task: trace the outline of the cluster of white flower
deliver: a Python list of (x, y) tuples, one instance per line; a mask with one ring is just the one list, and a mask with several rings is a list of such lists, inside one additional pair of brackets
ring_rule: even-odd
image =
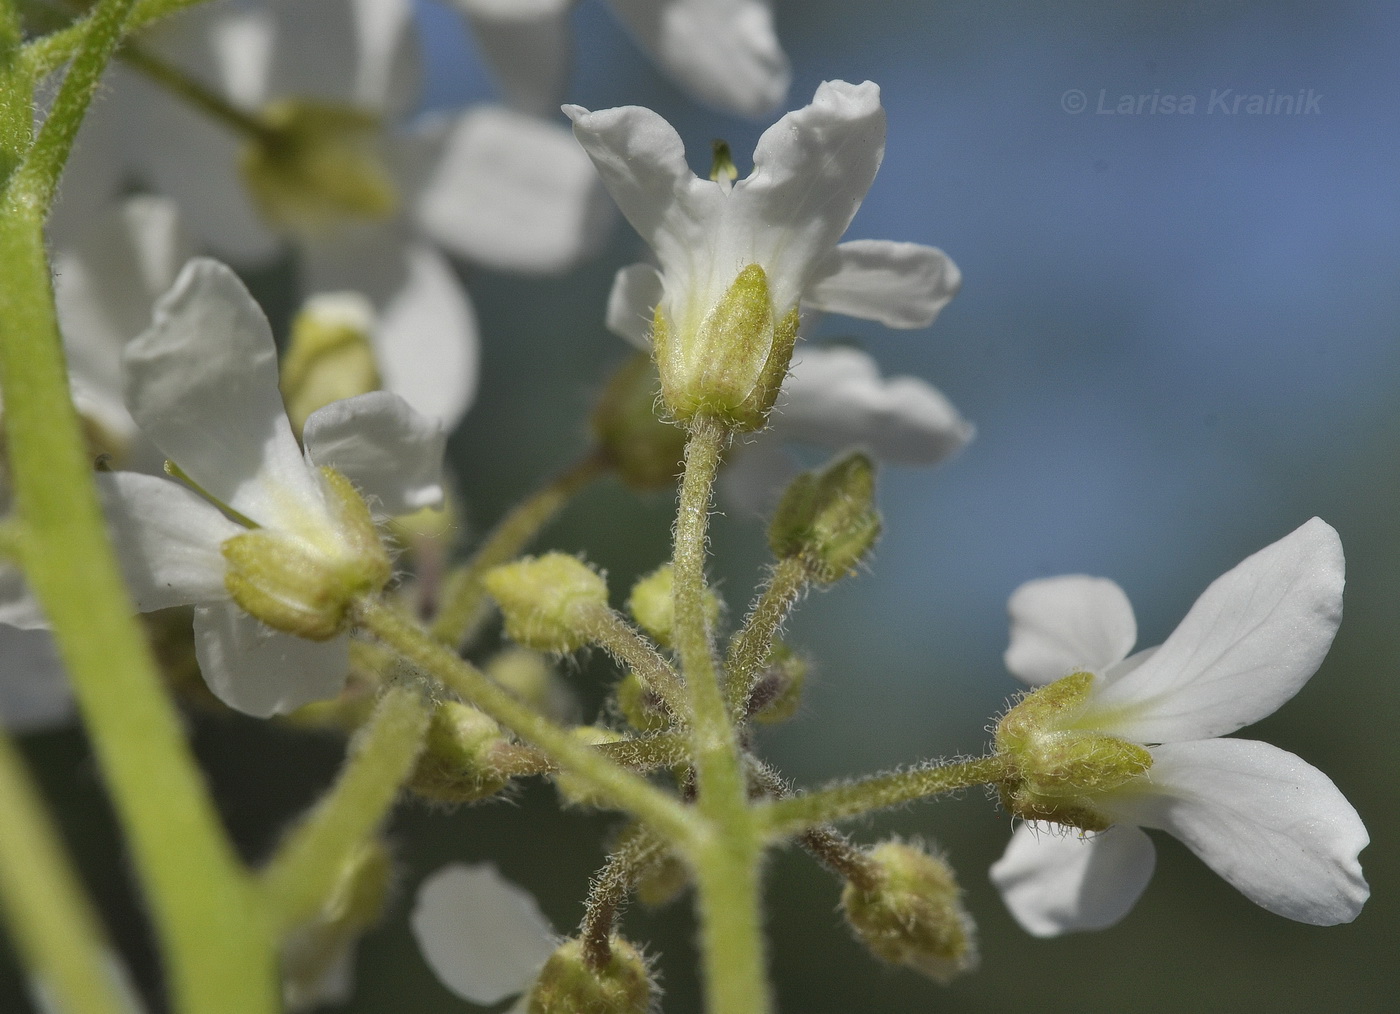
[[(936, 247), (844, 237), (884, 158), (885, 116), (876, 84), (829, 81), (763, 133), (743, 179), (722, 152), (709, 180), (691, 172), (680, 135), (651, 109), (563, 106), (573, 137), (556, 114), (567, 80), (569, 0), (457, 0), (501, 86), (505, 104), (411, 116), (419, 67), (410, 0), (280, 0), (203, 5), (137, 38), (85, 128), (51, 228), (56, 292), (75, 403), (87, 425), (108, 524), (137, 610), (193, 606), (192, 645), (206, 686), (229, 708), (264, 718), (341, 696), (351, 672), (357, 608), (414, 570), (412, 549), (385, 536), (392, 520), (445, 505), (444, 440), (471, 405), (476, 387), (478, 325), (452, 258), (522, 273), (564, 272), (598, 249), (617, 206), (656, 258), (621, 269), (601, 311), (609, 328), (653, 358), (666, 423), (719, 419), (739, 442), (720, 482), (735, 503), (769, 511), (798, 473), (785, 445), (798, 442), (899, 463), (936, 464), (965, 447), (974, 430), (940, 392), (912, 376), (887, 379), (861, 350), (797, 343), (799, 322), (822, 310), (912, 330), (929, 326), (960, 288), (959, 269)], [(1122, 918), (1147, 885), (1155, 855), (1143, 827), (1167, 830), (1259, 906), (1296, 920), (1326, 925), (1353, 920), (1369, 894), (1357, 857), (1369, 839), (1357, 813), (1325, 775), (1293, 755), (1261, 742), (1221, 738), (1275, 711), (1316, 672), (1340, 623), (1344, 560), (1337, 532), (1316, 518), (1212, 583), (1164, 645), (1129, 656), (1137, 631), (1128, 599), (1112, 581), (1075, 575), (1027, 583), (1013, 594), (1007, 668), (1034, 687), (998, 724), (993, 781), (1020, 824), (991, 875), (1019, 923), (1036, 936), (1105, 927)], [(411, 922), (428, 962), (452, 992), (481, 1005), (524, 994), (557, 945), (532, 899), (486, 866), (451, 866), (423, 881)], [(790, 72), (762, 0), (611, 0), (610, 5), (657, 64), (701, 101), (746, 116), (764, 116), (784, 101)], [(39, 609), (14, 568), (0, 571), (0, 713), (12, 729), (66, 721), (70, 696)], [(802, 561), (849, 536), (863, 501), (858, 477), (840, 489), (830, 514), (818, 478), (778, 510)], [(281, 357), (269, 322), (234, 270), (197, 251), (248, 269), (293, 255), (303, 306)], [(879, 527), (868, 519), (837, 572), (859, 561)], [(663, 699), (668, 661), (651, 649), (652, 695)], [(486, 717), (470, 749), (506, 742)], [(873, 899), (887, 880), (851, 878)], [(932, 968), (927, 948), (901, 962)], [(963, 953), (938, 968), (968, 967)]]

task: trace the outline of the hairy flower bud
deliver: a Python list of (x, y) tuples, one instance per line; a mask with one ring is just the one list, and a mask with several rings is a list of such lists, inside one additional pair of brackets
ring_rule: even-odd
[(796, 654), (784, 643), (776, 642), (764, 671), (750, 695), (748, 705), (749, 716), (754, 720), (766, 724), (777, 724), (791, 719), (797, 711), (810, 664), (806, 659)]
[(800, 557), (806, 565), (811, 579), (819, 583), (831, 583), (852, 573), (873, 546), (881, 531), (881, 519), (874, 505), (874, 464), (864, 453), (854, 452), (831, 463), (824, 470), (803, 473), (788, 487), (769, 526), (770, 547), (778, 558)]
[(1028, 694), (998, 722), (995, 738), (997, 750), (1009, 759), (1012, 770), (999, 788), (1003, 804), (1013, 815), (1029, 820), (1047, 820), (1091, 831), (1104, 831), (1114, 822), (1097, 806), (1096, 798), (1122, 786), (1144, 774), (1152, 766), (1152, 755), (1146, 747), (1093, 730), (1075, 728), (1075, 722), (1090, 694), (1096, 676), (1081, 671), (1044, 686)]
[(961, 892), (951, 869), (945, 861), (909, 844), (893, 841), (874, 846), (866, 855), (876, 870), (877, 887), (865, 891), (848, 882), (843, 892), (840, 906), (857, 937), (881, 960), (910, 968), (943, 984), (977, 964), (973, 922), (961, 904)]
[[(580, 807), (594, 807), (603, 805), (602, 800), (582, 781), (567, 772), (561, 772), (554, 775), (557, 788), (565, 804)], [(578, 726), (570, 730), (575, 738), (590, 746), (597, 746), (621, 741), (624, 737), (620, 732), (599, 726)]]
[(311, 413), (329, 403), (380, 389), (382, 382), (370, 341), (375, 319), (373, 307), (365, 297), (355, 292), (316, 294), (307, 300), (293, 321), (288, 346), (281, 362), (280, 386), (289, 419), (298, 435)]
[(545, 652), (562, 653), (573, 651), (589, 643), (589, 613), (607, 604), (607, 587), (603, 576), (575, 557), (557, 552), (538, 557), (530, 557), (489, 570), (482, 581), (503, 610), (506, 634), (520, 645)]
[(757, 263), (745, 266), (716, 304), (704, 310), (699, 322), (669, 320), (661, 303), (654, 314), (652, 338), (665, 403), (675, 417), (684, 422), (699, 416), (711, 416), (738, 430), (762, 429), (786, 375), (797, 336), (800, 315), (796, 306), (776, 320), (766, 271)]
[(225, 585), (234, 602), (272, 628), (315, 640), (326, 640), (343, 631), (350, 607), (357, 598), (381, 588), (391, 575), (391, 564), (364, 501), (347, 479), (331, 468), (320, 469), (335, 518), (335, 531), (300, 533), (258, 528), (224, 540), (220, 550), (226, 562)]
[(434, 708), (421, 757), (408, 784), (410, 789), (423, 797), (445, 803), (473, 802), (496, 795), (510, 780), (493, 761), (493, 751), (509, 742), (498, 724), (483, 712), (457, 701), (442, 701)]
[[(639, 625), (663, 647), (671, 647), (674, 622), (674, 602), (673, 595), (674, 577), (672, 565), (667, 563), (637, 581), (630, 594), (627, 604), (628, 610)], [(714, 589), (706, 588), (703, 602), (707, 623), (712, 626), (719, 619), (722, 603)]]
[(534, 650), (513, 646), (508, 647), (491, 657), (483, 666), (483, 670), (490, 679), (542, 714), (561, 722), (568, 720), (577, 709), (577, 702), (570, 688), (555, 672), (553, 667), (546, 658)]
[(656, 412), (661, 383), (649, 356), (639, 352), (620, 367), (609, 381), (592, 416), (592, 428), (597, 439), (620, 478), (634, 489), (649, 490), (673, 487), (682, 469), (686, 433), (684, 429), (661, 419)]
[(661, 698), (645, 685), (635, 673), (629, 672), (617, 684), (615, 696), (618, 709), (631, 726), (642, 732), (659, 732), (669, 727), (670, 722)]
[(650, 1011), (658, 992), (646, 962), (634, 946), (616, 935), (609, 939), (611, 957), (601, 968), (593, 969), (584, 960), (582, 942), (576, 938), (565, 941), (547, 960), (529, 993), (527, 1007), (528, 1014), (645, 1014)]

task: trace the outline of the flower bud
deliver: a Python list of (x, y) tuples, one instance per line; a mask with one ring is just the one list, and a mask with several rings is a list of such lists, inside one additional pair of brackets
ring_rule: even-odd
[(571, 690), (558, 676), (545, 657), (530, 649), (518, 647), (507, 647), (490, 658), (484, 665), (483, 670), (490, 679), (539, 712), (557, 721), (567, 721), (577, 709), (577, 703)]
[(603, 577), (577, 558), (558, 552), (524, 559), (494, 568), (486, 573), (482, 582), (503, 610), (506, 634), (518, 644), (544, 652), (567, 653), (589, 644), (589, 613), (607, 604), (607, 586)]
[(802, 473), (786, 490), (769, 527), (769, 545), (778, 558), (801, 557), (812, 581), (825, 584), (833, 582), (854, 572), (881, 533), (881, 519), (874, 505), (874, 464), (864, 453), (854, 452), (829, 464), (824, 470)]
[(662, 301), (655, 311), (652, 337), (664, 401), (675, 418), (685, 423), (698, 416), (711, 416), (738, 430), (762, 429), (788, 370), (798, 332), (799, 312), (795, 306), (777, 320), (765, 271), (759, 264), (744, 266), (723, 296), (711, 307), (699, 309), (700, 320), (670, 320)]
[[(674, 622), (674, 577), (672, 565), (668, 563), (642, 578), (634, 585), (627, 603), (628, 610), (638, 624), (663, 647), (671, 647)], [(707, 624), (713, 626), (719, 618), (722, 604), (717, 593), (712, 588), (706, 588), (703, 603)]]
[(547, 960), (529, 993), (526, 1010), (531, 1014), (648, 1014), (658, 993), (646, 961), (632, 945), (618, 936), (609, 939), (611, 958), (599, 969), (590, 968), (584, 960), (582, 942), (577, 938), (566, 940)]
[(661, 419), (656, 413), (661, 384), (649, 356), (639, 353), (627, 361), (610, 379), (592, 416), (592, 428), (610, 463), (624, 482), (635, 489), (648, 490), (674, 487), (677, 477), (682, 472), (686, 431)]
[[(554, 775), (556, 786), (565, 804), (580, 807), (595, 807), (604, 805), (603, 801), (583, 782), (575, 776), (565, 772), (559, 772)], [(624, 738), (622, 733), (599, 726), (578, 726), (570, 730), (575, 737), (590, 746), (619, 742)]]
[(770, 655), (767, 665), (749, 697), (748, 711), (751, 718), (763, 724), (777, 724), (791, 719), (799, 706), (802, 692), (810, 666), (807, 660), (797, 655), (784, 643), (776, 642)]
[(646, 869), (637, 880), (634, 888), (638, 900), (650, 908), (656, 908), (667, 904), (676, 899), (690, 883), (690, 872), (684, 864), (673, 852), (669, 852)]
[(357, 598), (382, 588), (391, 575), (391, 564), (366, 505), (349, 480), (332, 469), (321, 468), (322, 483), (333, 514), (334, 531), (309, 533), (305, 536), (269, 529), (255, 529), (227, 539), (220, 548), (226, 562), (225, 586), (236, 604), (272, 628), (316, 640), (326, 640), (343, 631), (351, 605)]
[(493, 761), (493, 751), (509, 742), (498, 724), (483, 712), (457, 701), (442, 701), (435, 706), (429, 725), (422, 754), (408, 784), (411, 790), (428, 799), (451, 804), (473, 802), (493, 796), (507, 785), (509, 779)]
[(349, 106), (311, 100), (282, 100), (265, 107), (260, 117), (266, 131), (247, 145), (240, 154), (240, 168), (253, 199), (266, 220), (274, 226), (313, 236), (324, 233), (344, 220), (381, 221), (393, 215), (400, 204), (396, 188), (378, 150), (379, 120), (374, 114)]
[(877, 886), (865, 891), (848, 882), (842, 893), (841, 907), (856, 936), (881, 960), (910, 968), (943, 984), (977, 964), (973, 922), (961, 904), (961, 893), (952, 870), (945, 861), (909, 844), (893, 841), (874, 846), (866, 855), (876, 871)]
[(375, 321), (373, 306), (357, 291), (315, 294), (308, 299), (293, 320), (288, 346), (282, 360), (280, 386), (287, 412), (294, 430), (299, 435), (310, 413), (332, 402), (378, 390), (382, 385), (371, 342)]
[(643, 684), (639, 677), (633, 672), (629, 672), (617, 683), (616, 698), (618, 709), (632, 727), (642, 732), (659, 732), (669, 727), (670, 723), (666, 710), (659, 696)]
[(1144, 774), (1152, 766), (1152, 755), (1144, 746), (1098, 732), (1073, 728), (1096, 678), (1091, 672), (1079, 672), (1027, 693), (998, 723), (995, 736), (996, 749), (1009, 761), (1009, 771), (999, 788), (1003, 805), (1014, 815), (1029, 820), (1047, 820), (1091, 831), (1104, 831), (1114, 822), (1101, 808), (1099, 797)]

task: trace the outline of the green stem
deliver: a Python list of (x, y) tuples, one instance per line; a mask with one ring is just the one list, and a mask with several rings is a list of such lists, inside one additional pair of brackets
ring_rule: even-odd
[(102, 70), (117, 41), (130, 0), (104, 0), (83, 24), (84, 37), (35, 143), (7, 181), (0, 212), (0, 372), (17, 515), (24, 528), (23, 557), (28, 584), (48, 616), (100, 766), (126, 834), (164, 957), (173, 1006), (188, 1014), (272, 1011), (277, 1005), (273, 943), (258, 897), (225, 836), (184, 738), (182, 722), (165, 693), (106, 537), (81, 427), (70, 400), (42, 232), (44, 214), (66, 155)]
[(765, 942), (761, 922), (760, 863), (763, 844), (749, 827), (736, 832), (728, 828), (712, 837), (691, 856), (701, 928), (701, 949), (706, 992), (706, 1014), (766, 1014), (771, 1008), (765, 958)]
[(665, 844), (642, 827), (634, 826), (609, 856), (606, 864), (591, 881), (585, 905), (585, 914), (580, 927), (583, 957), (586, 964), (595, 971), (605, 968), (612, 957), (611, 939), (617, 917), (631, 890), (641, 876), (668, 852)]
[(982, 784), (999, 782), (1004, 776), (1007, 762), (997, 754), (971, 760), (924, 767), (873, 776), (855, 782), (843, 783), (767, 804), (759, 817), (769, 838), (785, 838), (817, 825), (862, 815), (878, 810)]
[(113, 989), (114, 978), (106, 963), (112, 956), (58, 836), (17, 752), (0, 726), (0, 843), (0, 900), (10, 932), (32, 982), (50, 999), (52, 1008), (75, 1014), (121, 1014), (124, 1005)]
[(595, 450), (515, 507), (496, 525), (469, 560), (447, 577), (441, 607), (431, 627), (432, 635), (444, 644), (460, 646), (471, 638), (488, 613), (489, 604), (481, 579), (485, 572), (517, 557), (575, 494), (607, 470), (608, 466), (602, 454)]
[(767, 583), (752, 607), (743, 627), (731, 640), (726, 668), (728, 705), (732, 714), (742, 716), (746, 713), (750, 696), (761, 678), (776, 637), (792, 608), (808, 585), (808, 571), (800, 557), (789, 557), (774, 563)]
[(653, 643), (635, 628), (619, 613), (605, 606), (601, 606), (592, 611), (585, 623), (588, 638), (602, 647), (622, 665), (634, 672), (648, 688), (658, 696), (672, 714), (679, 716), (685, 714), (685, 686), (679, 674)]
[(10, 0), (0, 0), (0, 184), (4, 183), (21, 160), (32, 139), (34, 79), (22, 58), (22, 25), (17, 6)]
[(191, 77), (178, 67), (161, 59), (133, 43), (126, 43), (118, 53), (120, 59), (186, 102), (242, 137), (271, 145), (279, 141), (280, 135), (258, 116), (234, 105), (217, 92)]
[(423, 745), (430, 713), (421, 693), (413, 687), (397, 686), (387, 689), (369, 720), (351, 744), (350, 751), (336, 784), (282, 845), (261, 876), (261, 885), (268, 898), (268, 905), (281, 930), (286, 931), (314, 917), (335, 888), (343, 870), (385, 818), (414, 767)]
[[(828, 825), (820, 825), (804, 832), (797, 838), (801, 847), (826, 868), (856, 885), (859, 889), (869, 891), (877, 888), (879, 880), (876, 869), (864, 852), (838, 831)], [(790, 797), (791, 792), (787, 784), (772, 768), (754, 761), (750, 766), (750, 776), (756, 788), (766, 795), (778, 799)]]
[[(78, 52), (94, 15), (89, 14), (68, 27), (33, 40), (24, 47), (24, 60), (31, 74), (38, 79), (58, 69)], [(133, 6), (125, 25), (126, 33), (131, 34), (144, 27), (173, 14), (206, 1), (202, 0), (138, 0)]]
[[(664, 732), (590, 747), (615, 764), (635, 772), (648, 772), (685, 763), (688, 759), (688, 741), (677, 733)], [(500, 745), (492, 754), (492, 773), (511, 778), (556, 773), (560, 766), (537, 748), (516, 743)]]
[(681, 847), (698, 834), (698, 821), (681, 802), (615, 763), (507, 692), (390, 606), (378, 600), (364, 600), (356, 611), (363, 628), (429, 675), (545, 753), (551, 760), (611, 803), (647, 822), (661, 835)]

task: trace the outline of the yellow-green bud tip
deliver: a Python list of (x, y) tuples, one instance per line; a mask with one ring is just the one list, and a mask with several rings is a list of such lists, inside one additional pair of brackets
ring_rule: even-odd
[[(633, 587), (627, 603), (628, 610), (639, 625), (663, 647), (669, 647), (672, 643), (674, 620), (674, 603), (673, 594), (674, 578), (672, 565), (668, 563), (640, 579)], [(718, 620), (722, 606), (718, 593), (707, 587), (703, 602), (707, 623), (713, 626)]]
[(522, 646), (553, 653), (571, 652), (589, 643), (590, 613), (607, 605), (607, 586), (603, 577), (577, 558), (561, 553), (552, 553), (537, 557), (527, 558), (489, 570), (482, 582), (501, 607), (507, 635)]
[(371, 342), (375, 321), (374, 309), (365, 297), (355, 292), (321, 293), (309, 298), (293, 320), (289, 343), (282, 360), (280, 386), (289, 417), (296, 432), (300, 433), (309, 414), (330, 403), (380, 389), (381, 381)]
[(493, 761), (493, 752), (508, 741), (497, 723), (481, 711), (456, 701), (443, 701), (434, 708), (421, 756), (408, 787), (425, 798), (449, 804), (473, 802), (493, 796), (506, 786), (509, 780)]
[(738, 178), (739, 173), (732, 156), (732, 151), (728, 142), (722, 139), (715, 139), (712, 143), (712, 165), (709, 178), (713, 181), (729, 184)]
[(874, 505), (875, 468), (870, 458), (863, 453), (854, 452), (829, 464), (824, 470), (801, 474), (787, 489), (769, 526), (770, 547), (778, 558), (800, 557), (806, 566), (811, 579), (819, 583), (831, 583), (854, 572), (873, 546), (881, 531), (881, 519)]
[(611, 953), (609, 960), (596, 970), (584, 961), (582, 942), (576, 938), (564, 942), (546, 962), (529, 994), (527, 1009), (530, 1014), (647, 1014), (659, 994), (645, 960), (632, 944), (614, 935), (609, 941)]

